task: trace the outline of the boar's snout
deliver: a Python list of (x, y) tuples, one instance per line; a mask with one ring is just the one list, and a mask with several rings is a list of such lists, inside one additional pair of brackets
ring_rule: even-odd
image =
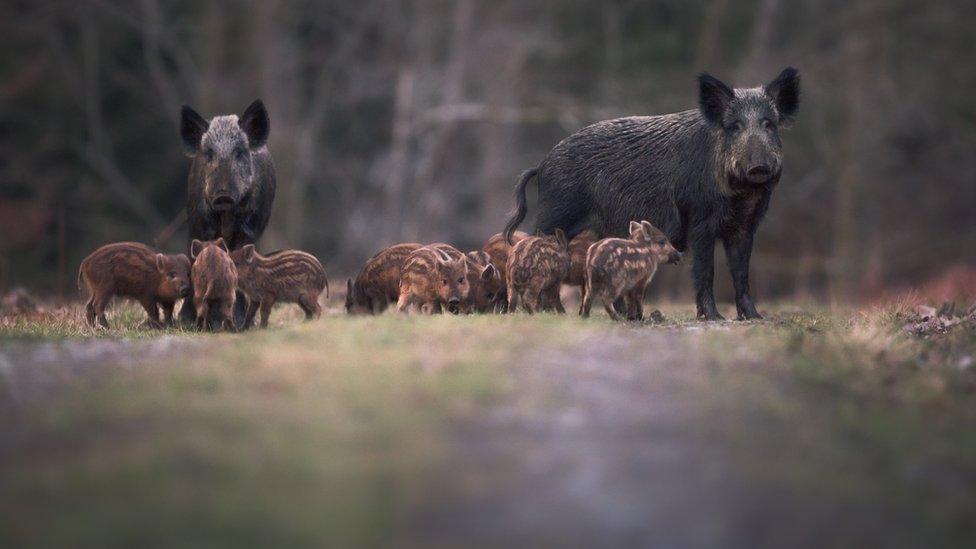
[(180, 286), (179, 291), (179, 296), (182, 298), (186, 298), (190, 296), (191, 294), (191, 289), (190, 285), (186, 284), (184, 284)]
[(235, 203), (233, 197), (228, 193), (219, 193), (214, 196), (211, 201), (211, 207), (217, 211), (223, 211), (232, 209)]
[(454, 314), (458, 314), (460, 311), (460, 300), (456, 295), (448, 300), (448, 311)]
[(668, 264), (679, 264), (682, 257), (682, 253), (676, 250), (672, 250), (669, 254), (668, 259)]
[(766, 164), (758, 164), (753, 166), (752, 166), (747, 170), (746, 175), (747, 180), (752, 183), (762, 183), (770, 179), (773, 173), (772, 167)]

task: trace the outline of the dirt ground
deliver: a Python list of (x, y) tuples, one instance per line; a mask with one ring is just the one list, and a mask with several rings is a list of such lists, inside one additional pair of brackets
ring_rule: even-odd
[(904, 310), (814, 312), (781, 305), (765, 322), (698, 323), (687, 308), (666, 309), (664, 322), (640, 324), (547, 315), (349, 318), (335, 313), (312, 323), (296, 322), (297, 313), (278, 312), (272, 329), (244, 334), (147, 333), (138, 329), (138, 311), (117, 309), (118, 332), (91, 337), (75, 326), (71, 310), (57, 329), (12, 321), (0, 325), (0, 538), (4, 546), (52, 545), (225, 546), (456, 546), (685, 547), (966, 546), (976, 541), (976, 371), (976, 330), (969, 322), (923, 337), (904, 330)]

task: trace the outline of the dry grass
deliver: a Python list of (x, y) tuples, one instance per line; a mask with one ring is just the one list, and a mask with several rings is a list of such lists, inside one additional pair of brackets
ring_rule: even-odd
[[(686, 305), (664, 307), (665, 322), (645, 325), (613, 323), (601, 315), (584, 322), (575, 316), (345, 317), (334, 300), (325, 318), (306, 324), (295, 306), (276, 308), (271, 328), (236, 335), (141, 329), (142, 312), (128, 305), (116, 306), (108, 316), (115, 330), (94, 332), (84, 326), (79, 306), (0, 320), (0, 546), (22, 546), (29, 541), (49, 545), (315, 545), (325, 538), (340, 546), (385, 544), (423, 539), (414, 528), (418, 510), (455, 505), (446, 493), (461, 487), (476, 494), (499, 480), (467, 467), (458, 432), (491, 433), (487, 418), (514, 408), (540, 427), (558, 422), (567, 397), (557, 389), (568, 381), (558, 372), (535, 372), (538, 356), (571, 361), (593, 345), (626, 345), (625, 359), (637, 367), (661, 353), (689, 357), (676, 382), (707, 424), (689, 426), (721, 444), (745, 484), (854, 504), (864, 501), (918, 514), (920, 540), (960, 541), (976, 535), (964, 516), (975, 502), (969, 491), (953, 491), (954, 483), (976, 481), (975, 329), (969, 324), (924, 340), (902, 331), (905, 307), (858, 311), (811, 311), (780, 304), (766, 322), (698, 323)], [(517, 463), (533, 454), (505, 445), (491, 448)]]

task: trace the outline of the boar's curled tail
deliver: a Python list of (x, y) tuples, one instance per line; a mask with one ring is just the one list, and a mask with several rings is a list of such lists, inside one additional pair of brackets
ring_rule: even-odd
[(513, 234), (525, 217), (527, 212), (526, 197), (525, 189), (529, 181), (538, 174), (538, 167), (524, 171), (521, 175), (515, 188), (516, 208), (512, 218), (507, 222), (504, 232), (505, 240), (509, 245), (513, 244), (512, 239)]

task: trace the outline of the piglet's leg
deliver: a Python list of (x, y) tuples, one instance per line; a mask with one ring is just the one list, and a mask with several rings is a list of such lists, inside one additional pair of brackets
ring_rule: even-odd
[(153, 299), (148, 299), (140, 301), (140, 302), (148, 316), (145, 325), (151, 329), (158, 329), (162, 327), (162, 325), (159, 319), (159, 312), (157, 302)]
[(299, 300), (299, 306), (303, 309), (307, 321), (320, 316), (321, 314), (321, 307), (318, 303), (318, 300), (314, 297), (310, 295), (304, 295)]
[(100, 294), (93, 298), (93, 310), (99, 324), (103, 328), (108, 329), (109, 327), (105, 314), (105, 310), (111, 298), (111, 293), (105, 293), (104, 294)]
[(160, 302), (159, 304), (163, 312), (164, 324), (168, 326), (172, 325), (173, 321), (175, 302)]
[(271, 310), (274, 303), (272, 299), (269, 298), (262, 300), (260, 307), (261, 315), (261, 328), (267, 328)]
[(609, 316), (613, 319), (618, 321), (623, 320), (623, 316), (618, 312), (614, 305), (615, 298), (605, 292), (602, 296), (602, 300), (606, 311)]
[(222, 326), (223, 329), (233, 332), (237, 331), (237, 325), (234, 320), (235, 301), (224, 301), (220, 307), (220, 314)]
[(255, 317), (259, 308), (260, 302), (254, 299), (248, 299), (248, 303), (247, 310), (244, 322), (242, 328), (246, 330), (253, 327)]
[(203, 298), (196, 303), (196, 319), (197, 329), (202, 330), (208, 326), (209, 308), (210, 310), (209, 304), (207, 299)]

